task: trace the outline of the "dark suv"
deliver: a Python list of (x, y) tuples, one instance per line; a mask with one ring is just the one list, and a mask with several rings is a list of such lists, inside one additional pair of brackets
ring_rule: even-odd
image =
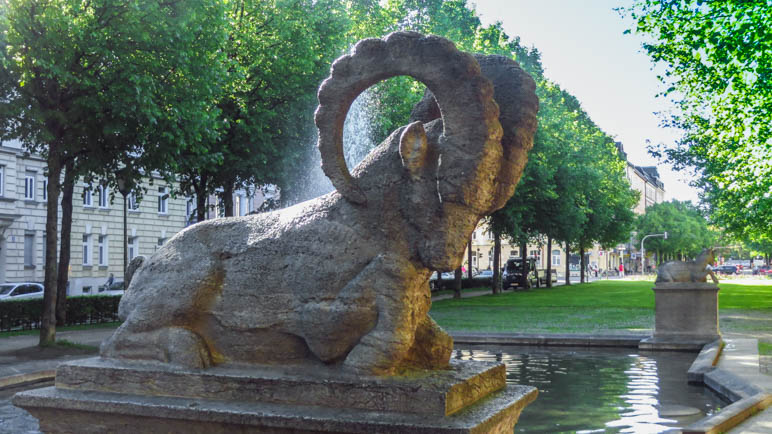
[(537, 283), (538, 276), (535, 262), (535, 258), (527, 258), (527, 275), (525, 279), (523, 279), (522, 272), (523, 262), (521, 258), (510, 258), (507, 262), (504, 268), (503, 279), (503, 288), (506, 289), (512, 286), (528, 289)]
[(735, 265), (724, 264), (724, 265), (717, 266), (714, 270), (715, 271), (724, 274), (737, 274), (738, 272), (737, 266)]

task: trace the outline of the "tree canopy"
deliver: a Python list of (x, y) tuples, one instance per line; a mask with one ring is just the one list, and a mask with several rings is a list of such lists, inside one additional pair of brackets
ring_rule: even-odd
[(665, 66), (665, 72), (660, 78), (667, 87), (664, 95), (673, 98), (676, 103), (676, 110), (667, 122), (684, 130), (685, 134), (676, 147), (654, 150), (679, 169), (694, 168), (698, 176), (697, 186), (702, 189), (702, 197), (710, 208), (711, 221), (741, 237), (772, 234), (772, 180), (772, 101), (772, 4), (767, 0), (638, 0), (629, 8), (622, 10), (634, 19), (634, 31), (647, 38), (644, 48), (654, 62)]
[(62, 169), (66, 168), (67, 176), (98, 176), (115, 185), (118, 172), (133, 180), (154, 170), (168, 168), (181, 150), (194, 146), (215, 133), (216, 112), (208, 104), (221, 80), (216, 66), (223, 34), (221, 3), (204, 0), (157, 2), (149, 0), (98, 0), (87, 2), (76, 0), (10, 0), (0, 4), (0, 89), (0, 128), (5, 138), (19, 138), (27, 151), (42, 154), (47, 161), (48, 193), (46, 232), (45, 289), (41, 344), (51, 343), (55, 339), (54, 314), (56, 300), (57, 226)]
[(645, 247), (647, 251), (656, 251), (666, 256), (674, 258), (692, 258), (705, 248), (716, 247), (718, 240), (718, 233), (711, 229), (706, 218), (699, 209), (690, 202), (673, 200), (652, 205), (647, 208), (646, 214), (638, 216), (636, 223), (637, 238), (636, 242), (639, 246), (642, 238), (649, 234), (668, 232), (668, 239), (656, 237), (647, 239)]

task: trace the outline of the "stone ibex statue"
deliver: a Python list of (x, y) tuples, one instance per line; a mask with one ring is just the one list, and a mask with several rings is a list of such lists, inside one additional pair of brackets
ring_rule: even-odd
[(658, 269), (657, 277), (655, 283), (674, 282), (706, 282), (709, 274), (714, 283), (718, 284), (718, 279), (712, 270), (706, 267), (715, 262), (714, 249), (705, 249), (692, 261), (671, 261), (661, 264)]
[[(388, 373), (404, 367), (437, 368), (448, 365), (453, 340), (427, 315), (431, 302), (428, 281), (432, 271), (457, 269), (470, 236), (480, 218), (503, 206), (514, 191), (533, 143), (538, 105), (533, 80), (511, 60), (500, 56), (477, 57), (458, 51), (450, 41), (437, 37), (404, 32), (358, 42), (350, 54), (337, 59), (319, 90), (316, 116), (323, 170), (338, 190), (313, 200), (270, 213), (201, 222), (180, 232), (137, 269), (120, 305), (119, 314), (126, 321), (101, 348), (102, 357), (161, 361), (198, 368), (226, 362), (241, 364), (319, 364), (370, 373)], [(396, 75), (409, 75), (426, 84), (433, 94), (427, 93), (416, 121), (397, 129), (349, 174), (343, 155), (342, 127), (351, 102), (369, 86)]]

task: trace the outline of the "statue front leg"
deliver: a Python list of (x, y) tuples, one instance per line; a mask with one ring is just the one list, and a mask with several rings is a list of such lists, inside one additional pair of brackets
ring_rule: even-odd
[(715, 284), (718, 284), (719, 282), (718, 278), (712, 270), (706, 270), (707, 272), (711, 277), (711, 278)]
[(362, 280), (371, 283), (375, 293), (378, 317), (375, 327), (362, 337), (346, 358), (343, 364), (358, 371), (376, 374), (389, 374), (401, 367), (413, 365), (407, 359), (416, 338), (417, 329), (426, 316), (431, 303), (431, 296), (426, 283), (423, 278), (410, 262), (399, 258), (391, 258), (382, 256), (374, 260), (372, 269), (368, 270), (368, 274), (361, 276)]

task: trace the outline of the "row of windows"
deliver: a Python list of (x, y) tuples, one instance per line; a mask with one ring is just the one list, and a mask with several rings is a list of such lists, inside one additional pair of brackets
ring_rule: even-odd
[[(82, 250), (83, 256), (82, 265), (86, 266), (90, 266), (94, 265), (93, 258), (93, 242), (95, 235), (97, 242), (96, 252), (97, 265), (102, 266), (109, 266), (109, 250), (108, 235), (103, 235), (83, 234), (82, 239)], [(139, 255), (139, 236), (128, 237), (127, 244), (127, 252), (128, 260), (130, 261)], [(157, 245), (160, 246), (164, 244), (166, 240), (165, 238), (158, 238)]]
[[(83, 195), (83, 207), (93, 207), (93, 200), (94, 193), (96, 193), (98, 206), (100, 208), (106, 209), (110, 207), (109, 194), (109, 188), (103, 185), (98, 185), (95, 192), (90, 188), (84, 186)], [(157, 210), (159, 214), (168, 214), (168, 208), (169, 194), (166, 187), (158, 187)], [(139, 202), (135, 193), (131, 192), (127, 197), (127, 206), (128, 210), (135, 211), (139, 211)]]
[[(27, 171), (24, 176), (24, 184), (25, 188), (24, 195), (24, 200), (36, 200), (36, 185), (37, 173), (33, 171)], [(5, 166), (0, 166), (0, 196), (5, 196)], [(47, 200), (47, 189), (48, 183), (47, 179), (43, 179), (42, 184), (42, 200)]]
[[(94, 265), (93, 259), (97, 260), (96, 264), (100, 266), (109, 266), (109, 250), (108, 235), (103, 235), (83, 234), (82, 239), (82, 250), (83, 256), (82, 265), (86, 266), (90, 266)], [(24, 234), (24, 263), (25, 267), (35, 267), (35, 232), (29, 232)], [(139, 237), (135, 236), (133, 237), (128, 237), (127, 250), (128, 259), (130, 260), (139, 255)], [(95, 237), (97, 242), (96, 249), (96, 258), (94, 258), (93, 242)], [(158, 238), (157, 245), (162, 246), (166, 240), (165, 238)], [(44, 233), (42, 240), (42, 246), (44, 252), (45, 250), (46, 238)], [(42, 259), (45, 261), (45, 254)]]

